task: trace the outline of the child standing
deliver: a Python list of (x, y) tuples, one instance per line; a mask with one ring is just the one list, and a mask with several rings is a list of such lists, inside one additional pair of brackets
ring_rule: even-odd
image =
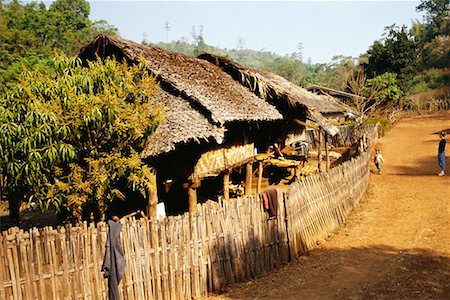
[(374, 162), (377, 168), (378, 172), (378, 174), (381, 174), (381, 163), (384, 163), (384, 159), (378, 148), (376, 151), (376, 153), (374, 158)]

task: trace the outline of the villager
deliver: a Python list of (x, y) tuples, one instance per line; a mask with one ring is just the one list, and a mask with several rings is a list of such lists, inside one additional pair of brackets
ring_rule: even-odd
[(273, 146), (275, 153), (275, 158), (284, 158), (284, 157), (283, 153), (282, 153), (280, 148), (278, 144), (276, 143), (275, 142)]
[(108, 299), (113, 300), (119, 300), (120, 298), (118, 287), (119, 283), (122, 278), (124, 274), (125, 268), (125, 260), (124, 253), (119, 241), (119, 235), (121, 231), (122, 225), (116, 216), (116, 221), (112, 220), (108, 220), (109, 230), (106, 244), (105, 255), (102, 269), (105, 278), (108, 278)]
[(376, 151), (376, 153), (374, 158), (374, 162), (377, 168), (378, 172), (378, 174), (382, 174), (381, 168), (381, 164), (384, 163), (384, 159), (378, 148)]
[(446, 135), (445, 131), (442, 131), (439, 136), (440, 136), (440, 140), (438, 150), (438, 162), (441, 169), (441, 171), (436, 175), (440, 176), (444, 176), (445, 174), (446, 169), (445, 158), (445, 150), (446, 142), (445, 135)]

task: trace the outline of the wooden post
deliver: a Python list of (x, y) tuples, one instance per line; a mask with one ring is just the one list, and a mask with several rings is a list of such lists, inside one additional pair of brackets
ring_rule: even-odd
[(257, 192), (258, 194), (261, 193), (262, 178), (263, 172), (263, 162), (261, 161), (259, 161), (258, 168), (258, 177), (257, 188)]
[(197, 210), (197, 189), (199, 185), (199, 182), (197, 181), (191, 181), (193, 182), (189, 182), (188, 191), (188, 208), (190, 213), (192, 212), (196, 212)]
[(330, 169), (330, 164), (329, 147), (329, 140), (328, 135), (325, 131), (324, 133), (325, 143), (325, 147), (326, 163), (326, 171), (327, 173)]
[(246, 173), (245, 190), (245, 195), (251, 195), (252, 191), (252, 162), (248, 162), (246, 165)]
[(150, 180), (150, 184), (152, 188), (148, 190), (148, 202), (146, 210), (146, 214), (149, 219), (151, 219), (156, 220), (157, 214), (158, 195), (157, 192), (157, 181), (156, 177), (157, 175), (155, 170), (154, 176), (152, 176)]
[(320, 126), (318, 133), (319, 131), (319, 136), (318, 153), (318, 166), (319, 172), (323, 172), (322, 163), (322, 152), (323, 144), (322, 133), (322, 129)]
[(229, 196), (230, 182), (229, 177), (230, 179), (230, 173), (227, 169), (224, 174), (223, 181), (223, 192), (224, 200), (229, 200)]

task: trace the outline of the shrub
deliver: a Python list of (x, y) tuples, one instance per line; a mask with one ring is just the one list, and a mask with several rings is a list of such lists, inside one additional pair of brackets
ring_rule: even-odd
[(378, 123), (378, 133), (380, 137), (384, 136), (391, 128), (391, 124), (388, 118), (384, 117), (374, 117), (376, 118), (372, 118), (367, 121), (367, 124), (374, 124)]

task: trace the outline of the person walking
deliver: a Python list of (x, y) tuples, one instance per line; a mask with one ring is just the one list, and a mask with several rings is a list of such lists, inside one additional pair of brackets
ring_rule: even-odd
[(443, 131), (438, 135), (440, 136), (440, 140), (438, 150), (438, 162), (441, 169), (441, 171), (436, 175), (440, 176), (444, 176), (445, 174), (446, 167), (445, 160), (445, 151), (446, 141), (445, 136), (447, 134)]

